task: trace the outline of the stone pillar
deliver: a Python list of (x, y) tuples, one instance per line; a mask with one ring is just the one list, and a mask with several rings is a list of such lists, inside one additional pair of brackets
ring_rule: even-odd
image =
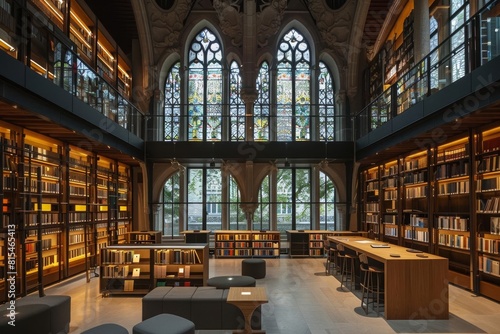
[(429, 54), (430, 50), (430, 42), (429, 35), (430, 31), (429, 20), (429, 8), (428, 1), (414, 1), (414, 9), (413, 13), (414, 17), (413, 29), (414, 49), (414, 63), (416, 64), (422, 60), (422, 58)]
[[(336, 105), (335, 116), (340, 116), (345, 115), (345, 118), (340, 117), (335, 121), (336, 127), (335, 140), (339, 141), (340, 140), (346, 140), (351, 139), (346, 136), (347, 129), (349, 128), (348, 120), (350, 119), (348, 113), (346, 109), (346, 104), (347, 94), (345, 90), (338, 90), (335, 95), (335, 103)], [(338, 131), (344, 131), (343, 133)]]
[(254, 119), (253, 115), (254, 115), (253, 109), (254, 103), (258, 96), (258, 93), (255, 88), (251, 89), (249, 88), (247, 89), (242, 89), (240, 94), (242, 99), (245, 103), (245, 107), (246, 113), (245, 115), (246, 123), (245, 127), (246, 135), (245, 134), (246, 141), (254, 141)]

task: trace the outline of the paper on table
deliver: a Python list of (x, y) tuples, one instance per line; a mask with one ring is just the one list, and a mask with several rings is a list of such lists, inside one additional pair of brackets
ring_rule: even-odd
[(375, 241), (367, 240), (359, 240), (355, 242), (366, 244), (364, 243), (372, 243)]

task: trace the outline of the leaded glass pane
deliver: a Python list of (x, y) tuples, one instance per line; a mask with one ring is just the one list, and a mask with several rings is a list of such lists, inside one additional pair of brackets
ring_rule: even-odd
[(320, 229), (329, 230), (336, 230), (335, 221), (335, 198), (336, 190), (333, 183), (327, 175), (320, 171), (319, 176), (319, 213)]
[(318, 98), (319, 128), (319, 140), (324, 141), (333, 141), (335, 138), (335, 104), (333, 80), (330, 72), (324, 63), (320, 61), (319, 66), (320, 71), (318, 81)]
[(180, 63), (178, 62), (173, 65), (168, 74), (165, 84), (165, 91), (164, 93), (165, 97), (164, 118), (165, 116), (164, 125), (165, 130), (164, 139), (166, 141), (175, 141), (179, 140), (179, 120), (181, 109), (180, 92), (181, 82), (179, 73), (180, 69)]
[(271, 208), (270, 183), (270, 179), (267, 175), (262, 182), (260, 187), (259, 192), (258, 198), (259, 204), (254, 214), (253, 227), (254, 230), (269, 229), (271, 228)]
[(254, 139), (260, 141), (266, 141), (270, 139), (269, 136), (270, 97), (269, 82), (269, 66), (267, 62), (264, 62), (261, 66), (257, 78), (256, 87), (258, 94), (257, 100), (254, 107)]
[(203, 183), (203, 169), (188, 169), (187, 188), (188, 186), (187, 197), (187, 225), (188, 229), (202, 229), (203, 223), (203, 215), (205, 211), (203, 204), (203, 194), (204, 190)]
[(230, 95), (229, 99), (230, 103), (230, 109), (231, 137), (231, 141), (240, 141), (245, 140), (245, 107), (244, 103), (241, 99), (241, 82), (240, 67), (237, 62), (233, 61), (231, 64), (230, 81)]

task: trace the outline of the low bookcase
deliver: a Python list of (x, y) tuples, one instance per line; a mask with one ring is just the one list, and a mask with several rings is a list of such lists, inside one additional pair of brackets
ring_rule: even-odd
[(103, 296), (114, 295), (131, 295), (135, 294), (144, 295), (157, 286), (205, 286), (208, 278), (209, 253), (208, 245), (192, 244), (176, 244), (170, 245), (150, 244), (148, 245), (119, 245), (107, 247), (101, 250), (100, 278), (100, 291)]

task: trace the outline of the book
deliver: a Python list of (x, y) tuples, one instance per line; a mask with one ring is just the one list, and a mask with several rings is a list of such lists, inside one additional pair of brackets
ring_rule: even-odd
[(139, 277), (140, 275), (140, 268), (133, 268), (132, 275), (132, 277)]
[(188, 265), (184, 267), (184, 277), (189, 278), (190, 276), (190, 266)]
[(491, 217), (490, 220), (490, 233), (493, 234), (500, 234), (500, 217)]
[(140, 254), (135, 254), (134, 253), (132, 262), (135, 263), (139, 263), (140, 261)]
[(125, 280), (124, 282), (124, 286), (123, 291), (129, 292), (134, 291), (134, 280)]

